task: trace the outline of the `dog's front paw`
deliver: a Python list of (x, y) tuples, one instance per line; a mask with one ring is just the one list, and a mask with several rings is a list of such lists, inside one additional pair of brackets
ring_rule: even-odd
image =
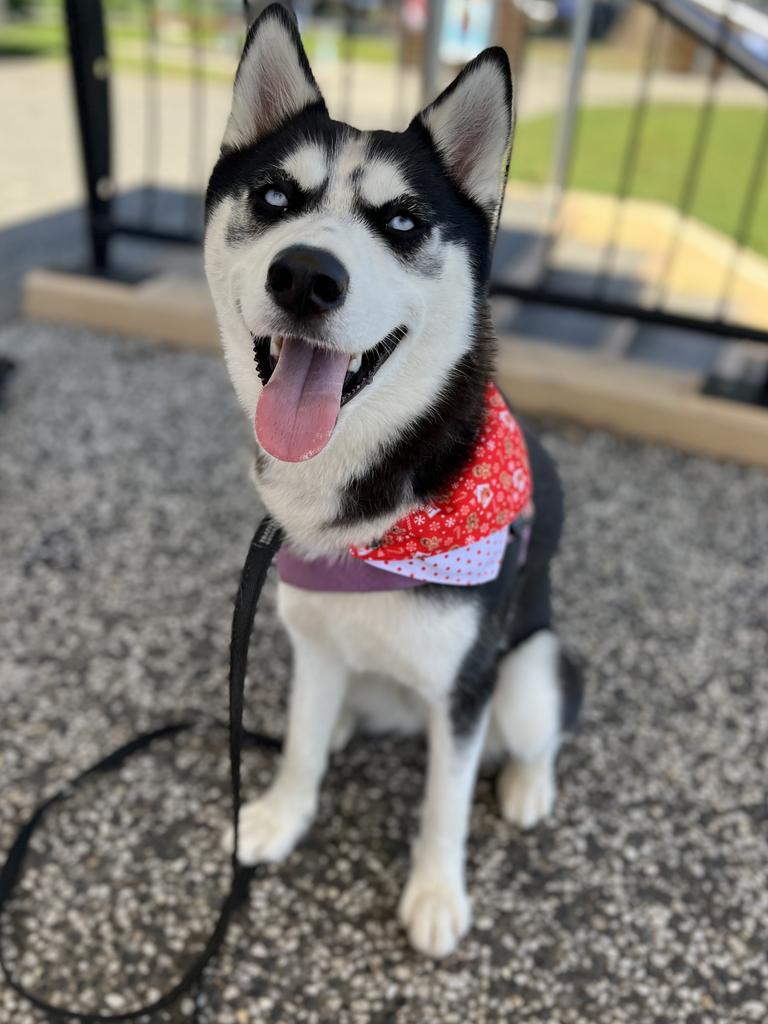
[[(250, 866), (260, 863), (281, 861), (291, 853), (298, 841), (309, 826), (314, 816), (314, 804), (272, 791), (261, 798), (243, 806), (240, 813), (239, 824), (238, 860), (245, 865)], [(230, 826), (224, 834), (224, 848), (231, 854), (233, 846), (233, 830)]]
[(471, 919), (470, 903), (462, 883), (454, 882), (443, 876), (417, 870), (412, 874), (401, 899), (398, 917), (408, 933), (411, 944), (418, 951), (435, 958), (442, 958), (453, 952), (459, 941), (468, 930)]
[(512, 760), (506, 765), (498, 779), (498, 796), (503, 817), (509, 822), (526, 830), (532, 828), (552, 812), (554, 806), (556, 790), (552, 758), (542, 758), (530, 763)]

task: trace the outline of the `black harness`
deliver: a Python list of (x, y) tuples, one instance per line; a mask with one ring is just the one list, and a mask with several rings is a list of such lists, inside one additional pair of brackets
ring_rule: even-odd
[(25, 855), (32, 837), (51, 808), (67, 799), (78, 786), (90, 777), (117, 769), (131, 756), (146, 749), (158, 740), (175, 736), (201, 724), (199, 718), (174, 722), (137, 736), (85, 770), (40, 804), (19, 831), (0, 873), (0, 966), (10, 989), (54, 1019), (79, 1021), (83, 1024), (98, 1024), (131, 1020), (166, 1009), (199, 985), (204, 969), (219, 950), (225, 937), (233, 911), (245, 901), (254, 869), (239, 864), (237, 857), (241, 772), (241, 752), (244, 739), (265, 750), (278, 751), (282, 745), (280, 741), (265, 734), (248, 732), (242, 728), (244, 687), (250, 637), (258, 601), (269, 566), (283, 539), (282, 531), (267, 515), (259, 525), (251, 542), (242, 572), (233, 612), (230, 647), (229, 688), (229, 747), (234, 838), (230, 889), (222, 904), (214, 929), (204, 948), (173, 987), (153, 1002), (134, 1010), (109, 1014), (79, 1012), (51, 1004), (28, 989), (14, 976), (5, 956), (3, 918), (15, 887), (22, 873)]

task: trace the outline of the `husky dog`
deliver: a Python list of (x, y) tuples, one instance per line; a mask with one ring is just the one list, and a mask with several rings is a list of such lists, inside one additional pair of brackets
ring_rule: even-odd
[[(206, 266), (232, 383), (256, 434), (255, 483), (264, 504), (285, 532), (287, 557), (332, 571), (356, 549), (366, 551), (406, 515), (437, 501), (472, 458), (481, 430), (495, 350), (487, 299), (490, 259), (502, 198), (513, 128), (511, 75), (506, 55), (499, 48), (486, 49), (403, 133), (360, 131), (330, 118), (290, 14), (275, 4), (251, 25), (236, 76), (231, 112), (207, 193)], [(550, 626), (549, 567), (561, 530), (562, 498), (555, 467), (538, 442), (525, 431), (535, 505), (524, 567), (508, 551), (494, 580), (466, 586), (426, 582), (410, 587), (308, 585), (284, 575), (278, 587), (278, 611), (292, 642), (294, 664), (286, 745), (276, 777), (266, 794), (242, 808), (238, 857), (245, 864), (285, 859), (312, 821), (330, 750), (340, 750), (356, 729), (427, 731), (428, 765), (421, 824), (398, 914), (415, 948), (433, 957), (447, 956), (470, 925), (470, 907), (464, 880), (464, 850), (474, 783), (483, 751), (505, 761), (497, 781), (501, 812), (508, 821), (527, 829), (551, 811), (555, 794), (555, 760), (563, 729), (576, 718), (581, 687)], [(363, 566), (380, 580), (393, 574)]]

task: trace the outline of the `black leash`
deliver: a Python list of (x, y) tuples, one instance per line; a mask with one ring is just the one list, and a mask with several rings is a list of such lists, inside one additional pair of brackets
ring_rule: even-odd
[(245, 900), (253, 870), (239, 864), (236, 857), (240, 807), (241, 753), (244, 736), (263, 749), (278, 750), (281, 746), (280, 740), (260, 733), (245, 733), (242, 725), (246, 668), (249, 643), (258, 601), (269, 566), (283, 539), (281, 529), (267, 515), (260, 523), (252, 540), (243, 569), (233, 612), (230, 647), (229, 690), (229, 741), (234, 839), (231, 886), (221, 908), (213, 931), (204, 948), (173, 987), (153, 1002), (134, 1010), (109, 1014), (78, 1012), (48, 1003), (17, 981), (7, 963), (3, 943), (3, 917), (22, 872), (26, 852), (32, 837), (50, 809), (68, 798), (77, 787), (91, 776), (115, 770), (134, 754), (144, 750), (160, 739), (173, 737), (200, 724), (198, 719), (183, 720), (140, 734), (88, 768), (39, 805), (19, 831), (0, 873), (0, 967), (10, 988), (34, 1006), (56, 1020), (71, 1020), (87, 1024), (128, 1021), (169, 1008), (198, 984), (205, 968), (218, 951), (226, 934), (233, 911)]

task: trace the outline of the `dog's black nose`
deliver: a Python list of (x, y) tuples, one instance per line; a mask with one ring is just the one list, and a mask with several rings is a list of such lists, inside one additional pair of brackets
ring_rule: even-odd
[(345, 298), (349, 281), (348, 273), (338, 259), (326, 250), (304, 246), (293, 246), (282, 251), (276, 256), (267, 273), (267, 288), (278, 306), (297, 317), (310, 316), (328, 312), (341, 306)]

